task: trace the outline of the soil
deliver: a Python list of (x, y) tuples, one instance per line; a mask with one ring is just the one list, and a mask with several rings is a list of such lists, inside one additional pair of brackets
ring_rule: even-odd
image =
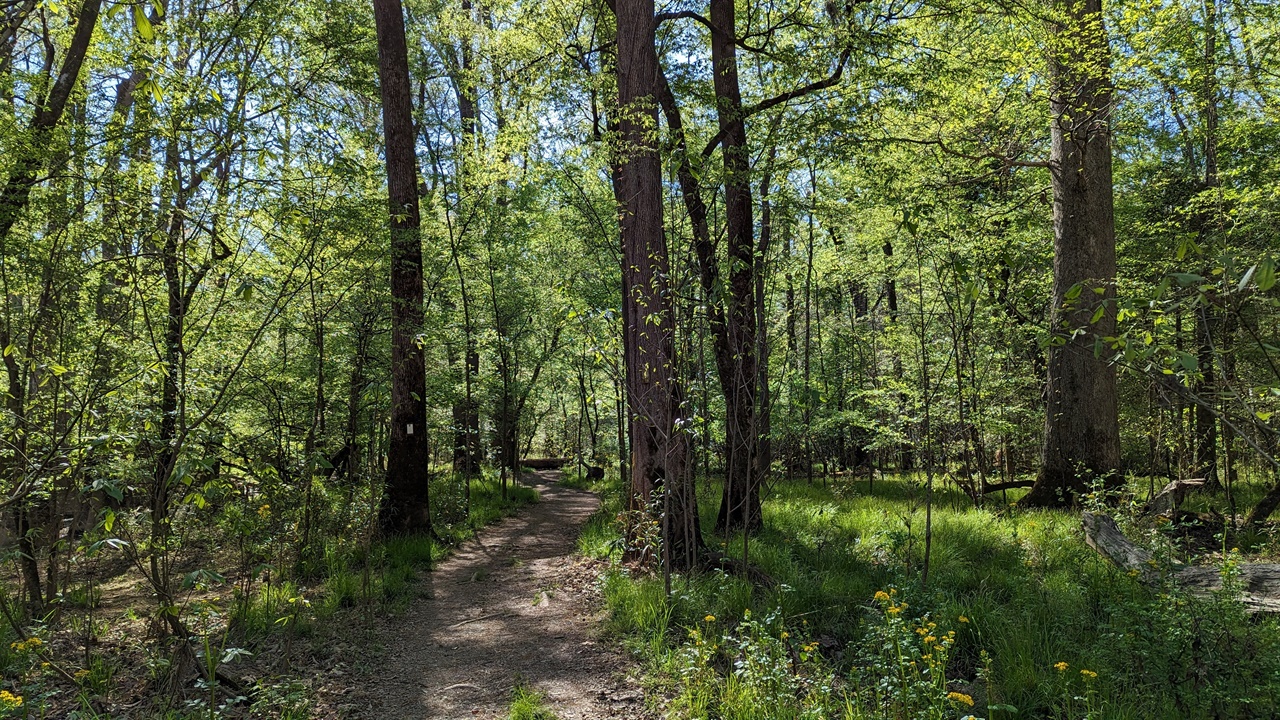
[(596, 584), (602, 565), (576, 555), (576, 540), (583, 525), (600, 505), (594, 494), (557, 485), (558, 471), (541, 471), (522, 477), (540, 493), (540, 502), (483, 531), (422, 578), (418, 598), (405, 613), (384, 619), (377, 631), (386, 650), (365, 685), (348, 697), (351, 717), (363, 719), (507, 718), (514, 688), (520, 685), (543, 695), (546, 706), (562, 720), (647, 718), (643, 692), (639, 689), (636, 668), (613, 643), (601, 637), (603, 604)]

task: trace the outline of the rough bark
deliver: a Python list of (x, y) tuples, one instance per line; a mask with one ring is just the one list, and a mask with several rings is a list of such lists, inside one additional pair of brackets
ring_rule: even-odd
[(379, 73), (390, 211), (392, 319), (392, 406), (385, 490), (380, 513), (380, 527), (387, 534), (430, 532), (424, 353), (417, 340), (423, 329), (423, 276), (415, 142), (403, 12), (400, 0), (373, 0), (379, 52)]
[(1115, 275), (1116, 269), (1110, 131), (1112, 91), (1109, 75), (1109, 51), (1102, 19), (1102, 0), (1060, 1), (1055, 8), (1060, 20), (1050, 52), (1052, 133), (1051, 176), (1053, 189), (1054, 275), (1050, 314), (1055, 341), (1049, 348), (1046, 419), (1039, 477), (1023, 502), (1031, 506), (1072, 503), (1092, 479), (1113, 479), (1120, 461), (1115, 368), (1108, 361), (1100, 338), (1115, 334)]
[(677, 426), (682, 400), (675, 354), (671, 295), (668, 286), (669, 258), (662, 222), (661, 166), (656, 144), (658, 67), (654, 41), (654, 0), (618, 0), (615, 5), (618, 33), (617, 80), (619, 97), (618, 154), (615, 176), (615, 195), (619, 203), (622, 248), (626, 371), (631, 450), (629, 503), (634, 510), (653, 506), (655, 489), (664, 491), (664, 534), (667, 538), (666, 556), (673, 567), (691, 567), (699, 563), (703, 548), (689, 461), (688, 435)]

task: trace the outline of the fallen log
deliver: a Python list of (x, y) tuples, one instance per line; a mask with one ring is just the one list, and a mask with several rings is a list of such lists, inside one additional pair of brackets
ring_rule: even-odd
[(1158, 493), (1150, 500), (1144, 510), (1146, 514), (1162, 515), (1169, 514), (1177, 510), (1185, 498), (1190, 492), (1203, 488), (1206, 482), (1205, 478), (1193, 478), (1171, 481)]
[[(1175, 563), (1165, 571), (1155, 559), (1151, 552), (1135, 544), (1122, 533), (1113, 519), (1107, 515), (1083, 512), (1082, 519), (1086, 543), (1101, 555), (1118, 567), (1135, 575), (1146, 585), (1158, 584), (1167, 573), (1176, 584), (1195, 596), (1206, 597), (1222, 589), (1222, 576), (1220, 568), (1209, 566), (1191, 566)], [(1280, 612), (1280, 564), (1256, 563), (1239, 565), (1237, 569), (1241, 592), (1240, 600), (1250, 613)]]
[(536, 470), (561, 469), (570, 462), (570, 458), (525, 458), (520, 461), (521, 466)]
[(982, 494), (991, 494), (1002, 490), (1020, 488), (1028, 488), (1034, 486), (1035, 479), (1021, 479), (997, 483), (987, 483), (982, 485)]

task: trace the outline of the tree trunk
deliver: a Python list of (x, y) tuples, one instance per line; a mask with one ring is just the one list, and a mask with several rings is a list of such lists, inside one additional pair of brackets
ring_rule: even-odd
[(4, 249), (10, 231), (28, 204), (31, 190), (38, 181), (39, 170), (44, 159), (41, 154), (49, 147), (51, 133), (60, 121), (73, 90), (78, 82), (81, 69), (96, 27), (102, 0), (85, 0), (80, 9), (75, 32), (59, 73), (47, 96), (36, 109), (28, 128), (29, 142), (18, 146), (28, 148), (30, 152), (21, 152), (12, 160), (13, 164), (0, 195), (0, 252)]
[(726, 456), (723, 496), (716, 524), (717, 530), (743, 529), (751, 533), (761, 526), (759, 486), (754, 475), (758, 441), (755, 413), (757, 392), (756, 321), (754, 306), (756, 269), (750, 163), (738, 75), (736, 52), (736, 12), (734, 0), (710, 0), (711, 52), (718, 124), (723, 135), (722, 149), (725, 189), (725, 215), (730, 269), (726, 318), (729, 355), (721, 360), (733, 368), (725, 388)]
[[(1222, 488), (1218, 473), (1218, 443), (1217, 418), (1210, 405), (1215, 404), (1219, 390), (1216, 374), (1216, 336), (1221, 326), (1219, 309), (1207, 304), (1196, 308), (1195, 335), (1200, 376), (1194, 384), (1194, 393), (1206, 402), (1196, 404), (1194, 416), (1195, 428), (1195, 475), (1206, 479), (1204, 490), (1215, 491)], [(1218, 131), (1216, 45), (1217, 17), (1216, 0), (1206, 0), (1203, 4), (1205, 30), (1204, 75), (1201, 98), (1204, 132), (1204, 169), (1203, 188), (1207, 191), (1214, 191), (1219, 185), (1217, 138)], [(1211, 257), (1215, 257), (1214, 212), (1204, 211), (1197, 219), (1200, 246)], [(1212, 268), (1205, 268), (1204, 273), (1209, 277)]]
[(392, 404), (386, 485), (380, 513), (380, 529), (387, 534), (430, 532), (424, 353), (417, 340), (423, 329), (423, 276), (415, 142), (403, 12), (400, 0), (373, 0), (379, 52), (379, 67), (390, 211), (392, 319)]
[(654, 490), (663, 490), (665, 557), (671, 567), (689, 568), (698, 564), (703, 548), (689, 461), (688, 435), (676, 425), (682, 402), (675, 352), (671, 294), (667, 285), (670, 269), (665, 235), (662, 226), (662, 181), (660, 160), (652, 130), (657, 124), (656, 82), (659, 75), (654, 40), (654, 0), (618, 0), (615, 5), (618, 31), (617, 77), (619, 96), (619, 153), (615, 175), (615, 195), (619, 202), (623, 268), (624, 337), (631, 450), (629, 503), (633, 510), (652, 507)]
[(1103, 22), (1101, 0), (1087, 0), (1079, 3), (1062, 0), (1055, 5), (1059, 21), (1050, 53), (1052, 132), (1051, 175), (1053, 188), (1054, 272), (1050, 326), (1056, 337), (1049, 350), (1046, 420), (1040, 474), (1023, 504), (1046, 505), (1072, 503), (1092, 479), (1113, 479), (1119, 465), (1116, 370), (1106, 359), (1107, 349), (1100, 339), (1115, 334), (1115, 276), (1116, 270), (1111, 153), (1109, 124), (1112, 107), (1112, 89), (1109, 76), (1109, 51)]

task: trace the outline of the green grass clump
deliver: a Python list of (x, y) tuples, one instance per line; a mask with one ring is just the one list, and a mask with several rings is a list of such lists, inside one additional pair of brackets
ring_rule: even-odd
[(513, 691), (513, 697), (508, 716), (508, 720), (557, 720), (557, 716), (546, 707), (545, 700), (541, 694), (522, 685), (517, 685)]
[[(1210, 599), (1190, 598), (1171, 585), (1154, 592), (1103, 560), (1083, 542), (1078, 511), (1020, 510), (1005, 504), (980, 508), (954, 487), (935, 491), (928, 584), (923, 584), (924, 509), (919, 481), (906, 477), (877, 479), (872, 493), (864, 481), (827, 487), (779, 482), (764, 503), (765, 530), (750, 540), (751, 561), (778, 583), (765, 589), (719, 571), (675, 578), (669, 600), (659, 579), (614, 570), (602, 585), (611, 614), (610, 627), (647, 659), (653, 678), (676, 696), (671, 717), (749, 718), (1010, 717), (1097, 718), (1258, 718), (1280, 712), (1280, 626), (1274, 618), (1248, 616), (1230, 590)], [(588, 527), (579, 545), (585, 550), (609, 546), (608, 526), (603, 519)], [(713, 527), (718, 488), (702, 487), (703, 528)], [(708, 534), (708, 544), (730, 556), (741, 557), (741, 535), (720, 539)], [(768, 667), (783, 667), (783, 675), (769, 675)]]
[(252, 590), (249, 598), (238, 598), (235, 608), (234, 625), (250, 638), (288, 627), (293, 632), (310, 632), (314, 619), (328, 617), (347, 608), (383, 603), (396, 607), (405, 605), (412, 599), (419, 574), (446, 557), (450, 549), (475, 535), (479, 529), (518, 512), (521, 508), (538, 501), (538, 494), (533, 488), (508, 480), (505, 500), (497, 473), (488, 468), (483, 475), (470, 481), (470, 504), (468, 509), (465, 479), (447, 473), (433, 479), (431, 500), (434, 536), (421, 535), (393, 537), (377, 543), (351, 542), (341, 535), (327, 539), (321, 556), (314, 562), (310, 578), (319, 581), (320, 592), (305, 590), (291, 581), (261, 584)]

